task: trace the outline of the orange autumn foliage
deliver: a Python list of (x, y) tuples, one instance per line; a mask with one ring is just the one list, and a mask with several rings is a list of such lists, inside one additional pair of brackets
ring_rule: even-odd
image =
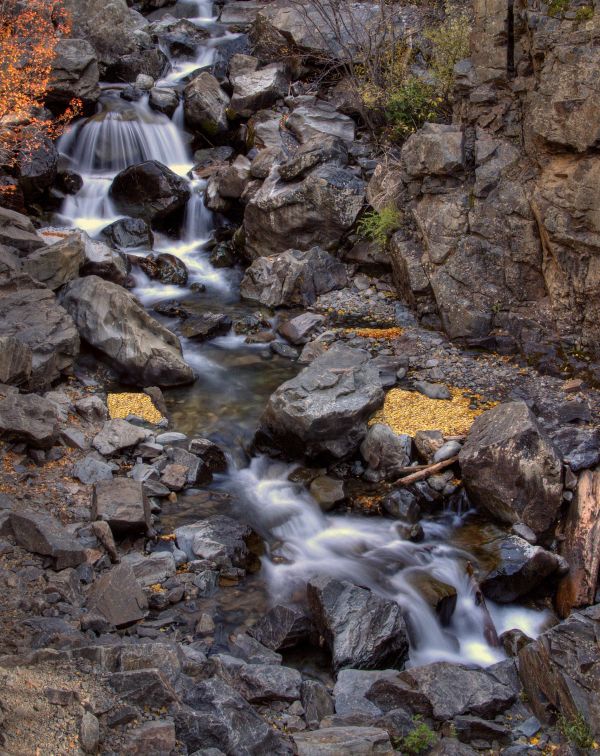
[(38, 148), (47, 137), (53, 139), (61, 134), (67, 124), (80, 112), (81, 102), (73, 100), (64, 112), (56, 117), (44, 110), (57, 43), (61, 37), (70, 32), (70, 20), (60, 0), (0, 0), (0, 164), (7, 168), (12, 168)]

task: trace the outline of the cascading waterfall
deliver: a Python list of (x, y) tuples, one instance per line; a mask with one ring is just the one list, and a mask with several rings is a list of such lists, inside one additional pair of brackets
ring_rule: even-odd
[[(241, 514), (264, 536), (270, 549), (263, 561), (263, 574), (274, 599), (287, 600), (313, 575), (326, 574), (363, 585), (399, 603), (405, 610), (411, 634), (411, 664), (419, 664), (441, 659), (488, 664), (500, 659), (502, 652), (486, 643), (482, 610), (476, 605), (464, 566), (473, 557), (452, 544), (452, 532), (460, 522), (460, 515), (447, 513), (437, 521), (424, 520), (425, 540), (417, 544), (401, 539), (392, 520), (323, 514), (307, 492), (287, 479), (291, 468), (266, 458), (254, 458), (246, 469), (233, 469), (221, 484), (233, 492)], [(207, 307), (222, 307), (232, 300), (232, 275), (212, 267), (205, 250), (213, 229), (212, 214), (204, 205), (205, 182), (192, 175), (193, 162), (184, 131), (183, 106), (178, 108), (172, 120), (150, 109), (147, 99), (128, 104), (113, 93), (105, 96), (97, 114), (74, 125), (62, 138), (58, 147), (84, 181), (82, 190), (65, 201), (61, 214), (63, 222), (95, 234), (120, 216), (108, 194), (113, 177), (126, 167), (148, 160), (158, 160), (189, 181), (191, 196), (186, 209), (182, 234), (178, 241), (156, 233), (154, 252), (168, 252), (182, 258), (189, 272), (189, 284), (201, 283), (211, 291)], [(244, 390), (243, 381), (227, 362), (211, 358), (217, 351), (230, 354), (262, 348), (243, 345), (244, 336), (229, 335), (201, 348), (182, 338), (185, 357), (196, 368), (213, 393), (230, 394)], [(446, 627), (413, 584), (414, 575), (423, 574), (455, 587), (458, 603)], [(514, 626), (535, 637), (545, 621), (545, 614), (516, 607), (488, 606), (499, 633)], [(136, 271), (136, 294), (145, 304), (188, 295), (191, 289), (152, 282), (140, 271)], [(172, 61), (172, 71), (158, 86), (173, 83), (212, 59), (214, 46), (200, 47), (195, 61)], [(207, 0), (181, 0), (191, 20), (207, 28), (213, 23), (211, 2)]]
[[(275, 600), (286, 601), (312, 577), (324, 574), (370, 588), (381, 595), (398, 602), (404, 609), (411, 636), (410, 664), (417, 665), (439, 660), (488, 665), (505, 658), (502, 649), (491, 647), (484, 637), (485, 617), (482, 610), (476, 603), (464, 567), (473, 556), (447, 542), (461, 519), (451, 514), (442, 522), (422, 521), (426, 539), (419, 544), (403, 540), (397, 533), (392, 520), (340, 515), (326, 516), (307, 492), (287, 479), (293, 467), (262, 457), (253, 459), (248, 467), (233, 471), (225, 485), (233, 491), (244, 515), (272, 547), (263, 561), (263, 570)], [(448, 627), (442, 626), (439, 618), (410, 580), (418, 573), (455, 587), (457, 594), (457, 604)], [(537, 636), (547, 618), (545, 613), (518, 607), (501, 607), (489, 602), (487, 606), (499, 634), (509, 628), (519, 628), (531, 636)]]

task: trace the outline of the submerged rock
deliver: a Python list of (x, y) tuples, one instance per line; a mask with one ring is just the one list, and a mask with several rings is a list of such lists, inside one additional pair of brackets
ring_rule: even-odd
[(337, 458), (341, 458), (356, 450), (367, 432), (367, 419), (382, 404), (384, 396), (377, 368), (372, 366), (367, 352), (338, 345), (317, 358), (296, 377), (280, 386), (270, 398), (262, 418), (256, 442), (259, 446), (266, 446), (292, 456), (305, 455), (312, 457), (323, 454)]
[(182, 359), (180, 342), (176, 336), (148, 314), (133, 296), (117, 285), (94, 276), (89, 276), (72, 282), (62, 294), (62, 303), (73, 318), (82, 338), (106, 357), (111, 365), (127, 380), (141, 386), (173, 386), (192, 382), (194, 378), (193, 371)]

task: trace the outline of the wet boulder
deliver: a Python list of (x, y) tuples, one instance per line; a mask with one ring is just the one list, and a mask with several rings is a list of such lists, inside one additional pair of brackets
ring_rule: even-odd
[(193, 370), (183, 361), (180, 342), (176, 336), (150, 316), (132, 295), (116, 285), (92, 275), (74, 281), (68, 286), (62, 296), (62, 303), (72, 316), (83, 339), (104, 355), (111, 365), (128, 381), (141, 386), (173, 386), (192, 382), (194, 378)]
[(245, 71), (232, 77), (233, 93), (230, 104), (230, 109), (237, 115), (244, 117), (249, 117), (260, 109), (268, 108), (287, 95), (289, 84), (282, 65), (278, 63), (273, 63), (259, 70)]
[(515, 535), (509, 535), (500, 539), (494, 547), (497, 552), (498, 564), (481, 580), (481, 587), (485, 596), (500, 603), (509, 603), (530, 592), (545, 582), (550, 576), (555, 575), (561, 571), (563, 562), (557, 555), (538, 546), (534, 545)]
[(58, 150), (54, 142), (48, 136), (43, 136), (33, 143), (33, 145), (29, 150), (25, 150), (20, 154), (17, 164), (19, 179), (19, 185), (27, 202), (31, 203), (39, 200), (56, 181), (59, 158)]
[(166, 87), (154, 87), (150, 90), (149, 97), (149, 104), (151, 108), (166, 115), (171, 118), (177, 109), (179, 102), (179, 97), (176, 90)]
[(118, 249), (152, 248), (154, 241), (152, 230), (147, 222), (139, 218), (124, 218), (116, 221), (104, 228), (101, 233), (101, 237), (107, 244)]
[(364, 182), (347, 169), (331, 164), (316, 165), (300, 182), (283, 182), (274, 171), (248, 202), (244, 215), (245, 253), (250, 260), (283, 252), (289, 249), (292, 238), (297, 249), (306, 250), (318, 245), (324, 249), (333, 249), (354, 223), (363, 205), (365, 193)]
[(250, 635), (264, 646), (275, 651), (293, 647), (307, 640), (311, 627), (310, 621), (306, 614), (298, 609), (281, 605), (276, 605), (267, 611), (248, 631)]
[(514, 662), (502, 663), (483, 669), (445, 662), (439, 662), (406, 670), (397, 674), (395, 679), (388, 677), (376, 680), (366, 694), (367, 699), (386, 712), (399, 708), (403, 708), (414, 714), (430, 717), (440, 721), (452, 720), (457, 715), (470, 714), (490, 719), (509, 708), (516, 700), (519, 686), (515, 684)]
[(214, 515), (205, 520), (177, 528), (175, 532), (178, 548), (185, 553), (189, 561), (200, 559), (208, 559), (223, 565), (238, 567), (245, 569), (254, 570), (258, 565), (257, 555), (261, 549), (260, 539), (249, 526), (223, 515)]
[(341, 458), (355, 451), (367, 432), (367, 420), (383, 402), (384, 395), (377, 368), (371, 365), (369, 356), (365, 351), (337, 345), (317, 358), (297, 376), (281, 385), (271, 396), (262, 417), (256, 441), (259, 446), (271, 448), (292, 456), (306, 455), (312, 457), (324, 454), (336, 458)]
[(127, 279), (129, 267), (125, 257), (115, 249), (98, 240), (93, 240), (85, 234), (83, 234), (84, 246), (84, 261), (80, 269), (81, 276), (95, 275), (119, 285), (124, 285)]
[(76, 537), (69, 533), (57, 519), (47, 514), (30, 510), (17, 510), (10, 512), (10, 522), (13, 534), (18, 544), (30, 552), (54, 558), (55, 569), (60, 570), (70, 567), (76, 567), (87, 559), (83, 544)]
[(16, 388), (0, 386), (0, 438), (6, 441), (23, 442), (33, 447), (40, 448), (49, 448), (58, 440), (59, 424), (55, 405), (44, 397), (33, 394), (20, 394)]
[(197, 341), (203, 341), (227, 334), (232, 326), (232, 320), (228, 315), (220, 313), (203, 313), (203, 314), (186, 319), (182, 327), (182, 334), (187, 338)]
[(48, 97), (49, 101), (63, 105), (67, 105), (75, 98), (79, 99), (86, 103), (95, 103), (100, 96), (98, 60), (94, 49), (90, 42), (84, 39), (63, 38), (57, 41), (48, 88)]
[(368, 480), (375, 482), (388, 479), (398, 478), (402, 469), (410, 464), (412, 441), (411, 437), (405, 434), (395, 434), (390, 427), (384, 424), (376, 423), (370, 427), (366, 436), (360, 447), (361, 454), (368, 466), (365, 476)]
[(174, 255), (167, 253), (161, 253), (157, 255), (150, 254), (145, 257), (136, 257), (135, 262), (146, 274), (149, 278), (159, 280), (164, 283), (185, 286), (188, 280), (188, 272), (184, 262)]
[(524, 522), (538, 535), (545, 533), (555, 523), (562, 500), (562, 463), (550, 439), (538, 424), (534, 416), (525, 403), (520, 401), (502, 404), (484, 413), (476, 419), (459, 456), (463, 480), (471, 501), (499, 520), (509, 523)]
[(187, 182), (158, 161), (152, 160), (126, 168), (113, 179), (110, 192), (112, 199), (119, 211), (135, 218), (140, 218), (151, 224), (164, 221), (175, 214), (182, 211), (190, 196), (189, 186)]
[(358, 669), (380, 669), (402, 666), (408, 653), (408, 640), (407, 629), (399, 605), (395, 602), (384, 599), (363, 588), (330, 578), (323, 577), (310, 580), (307, 587), (308, 602), (313, 622), (329, 647), (334, 672), (347, 667)]
[(186, 123), (190, 128), (198, 130), (210, 138), (216, 137), (225, 134), (228, 130), (227, 108), (229, 107), (229, 97), (221, 88), (216, 78), (207, 72), (202, 72), (187, 85), (184, 91), (184, 111)]
[(279, 254), (257, 258), (246, 271), (241, 287), (241, 295), (246, 299), (257, 301), (268, 307), (281, 307), (307, 306), (313, 304), (320, 294), (345, 287), (349, 283), (345, 265), (319, 247), (303, 251), (292, 249)]
[(554, 721), (556, 711), (562, 714), (568, 722), (581, 716), (596, 737), (600, 736), (600, 660), (600, 603), (583, 611), (574, 613), (564, 621), (543, 633), (537, 640), (525, 646), (519, 653), (519, 672), (529, 703), (537, 717), (544, 722)]

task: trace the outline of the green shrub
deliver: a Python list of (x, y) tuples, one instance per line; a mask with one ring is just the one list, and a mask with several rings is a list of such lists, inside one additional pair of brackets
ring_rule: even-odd
[(386, 104), (385, 112), (392, 136), (398, 139), (404, 139), (422, 127), (425, 122), (437, 120), (442, 102), (442, 98), (438, 94), (435, 86), (415, 77), (410, 77), (403, 85), (391, 92)]
[(404, 753), (413, 755), (420, 754), (429, 749), (435, 743), (436, 739), (435, 733), (422, 721), (418, 715), (413, 717), (413, 721), (415, 728), (406, 736), (402, 740), (400, 744), (400, 750)]
[(437, 82), (440, 93), (445, 97), (450, 93), (454, 84), (454, 66), (461, 60), (469, 56), (470, 48), (470, 37), (471, 27), (468, 17), (462, 13), (453, 16), (452, 7), (447, 7), (448, 18), (438, 27), (427, 31), (425, 35), (431, 42), (433, 47), (430, 64), (430, 70)]
[(585, 5), (587, 6), (581, 6), (577, 8), (575, 17), (578, 22), (586, 21), (592, 19), (594, 15), (594, 7)]
[(562, 16), (569, 8), (570, 0), (551, 0), (548, 9), (548, 13), (551, 17), (555, 17)]
[(582, 749), (588, 749), (593, 747), (594, 739), (589, 726), (581, 714), (578, 714), (574, 719), (568, 720), (562, 715), (558, 718), (558, 728), (562, 735), (571, 743)]
[(381, 248), (385, 248), (391, 235), (400, 228), (402, 217), (400, 211), (391, 205), (384, 208), (379, 212), (372, 210), (365, 213), (359, 222), (358, 227), (358, 231), (361, 236), (378, 244)]

